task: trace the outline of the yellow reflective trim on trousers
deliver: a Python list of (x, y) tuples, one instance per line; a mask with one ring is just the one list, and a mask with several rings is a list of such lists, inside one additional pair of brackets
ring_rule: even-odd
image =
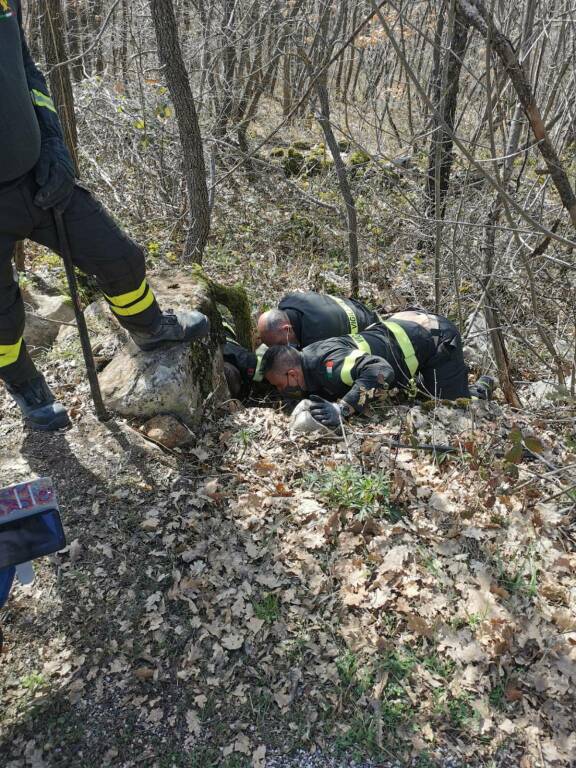
[(123, 307), (143, 297), (147, 287), (147, 282), (145, 278), (138, 288), (129, 292), (115, 296), (110, 296), (105, 294), (105, 299), (116, 307)]
[(31, 93), (32, 101), (35, 106), (46, 108), (55, 113), (57, 113), (55, 106), (50, 96), (39, 91), (33, 88), (30, 93)]
[(384, 325), (388, 328), (395, 338), (403, 354), (406, 365), (412, 377), (414, 376), (417, 371), (419, 366), (417, 357), (413, 346), (407, 333), (404, 328), (396, 322), (390, 321), (384, 321)]
[(344, 300), (339, 297), (331, 295), (327, 295), (341, 307), (348, 317), (350, 334), (357, 334), (359, 330), (358, 321), (356, 316), (352, 308), (347, 305)]
[(340, 376), (343, 383), (351, 387), (353, 383), (352, 374), (352, 370), (357, 360), (366, 354), (371, 354), (371, 349), (367, 341), (361, 336), (357, 334), (350, 334), (350, 337), (354, 342), (358, 348), (349, 354), (344, 360)]
[(5, 345), (0, 345), (0, 368), (7, 366), (17, 361), (19, 356), (22, 343), (22, 336), (15, 344)]
[(110, 307), (114, 314), (118, 316), (132, 316), (140, 313), (144, 311), (154, 303), (155, 297), (151, 289), (150, 289), (143, 299), (128, 307), (118, 307), (111, 304)]

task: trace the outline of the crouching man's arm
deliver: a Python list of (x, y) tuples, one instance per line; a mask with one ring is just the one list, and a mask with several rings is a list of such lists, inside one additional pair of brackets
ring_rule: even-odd
[(325, 426), (332, 428), (337, 428), (343, 419), (347, 419), (355, 413), (361, 413), (369, 401), (374, 398), (377, 392), (387, 390), (394, 382), (395, 378), (393, 369), (385, 359), (371, 355), (364, 355), (355, 359), (352, 366), (344, 361), (332, 374), (340, 376), (342, 383), (350, 387), (349, 391), (335, 404), (316, 396), (311, 396), (312, 403), (310, 411), (314, 418)]

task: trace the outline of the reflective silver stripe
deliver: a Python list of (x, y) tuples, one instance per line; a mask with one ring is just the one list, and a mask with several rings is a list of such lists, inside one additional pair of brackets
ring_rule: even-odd
[(350, 334), (357, 334), (359, 331), (358, 321), (356, 316), (354, 312), (351, 307), (349, 307), (343, 299), (339, 297), (331, 295), (327, 295), (343, 309), (346, 314), (348, 318), (350, 329), (349, 327)]

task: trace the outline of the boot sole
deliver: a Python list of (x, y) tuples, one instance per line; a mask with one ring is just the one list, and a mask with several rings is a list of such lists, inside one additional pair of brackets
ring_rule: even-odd
[(44, 424), (36, 423), (28, 419), (24, 420), (25, 425), (29, 428), (35, 431), (55, 431), (67, 428), (71, 426), (71, 421), (67, 415), (65, 420), (60, 416), (59, 416)]

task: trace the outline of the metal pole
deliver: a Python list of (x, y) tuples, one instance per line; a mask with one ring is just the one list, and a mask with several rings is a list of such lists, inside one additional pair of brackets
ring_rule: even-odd
[(80, 302), (77, 285), (68, 237), (62, 211), (53, 207), (53, 213), (60, 247), (60, 251), (64, 264), (70, 293), (81, 343), (87, 374), (96, 415), (99, 421), (106, 421), (109, 417), (103, 402), (85, 319)]

